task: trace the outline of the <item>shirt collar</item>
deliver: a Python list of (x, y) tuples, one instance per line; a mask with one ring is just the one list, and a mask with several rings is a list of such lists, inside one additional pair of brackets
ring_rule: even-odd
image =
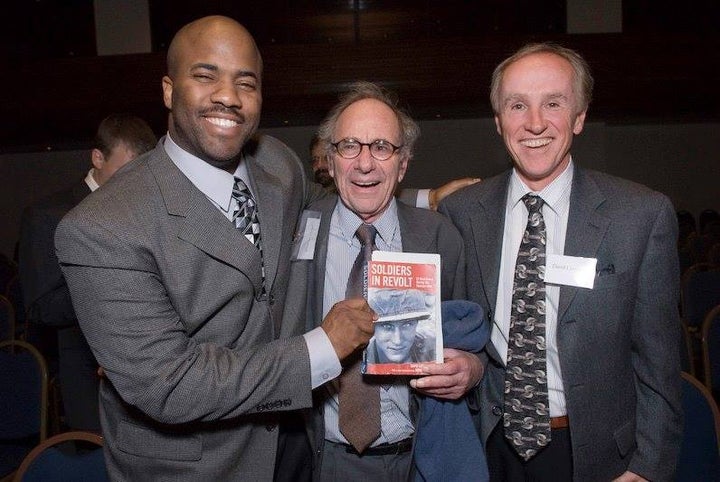
[(90, 190), (92, 192), (96, 190), (100, 187), (96, 180), (95, 181), (94, 175), (95, 169), (91, 168), (86, 176), (84, 180), (86, 184)]
[(186, 151), (174, 142), (168, 132), (163, 143), (166, 152), (172, 161), (191, 182), (204, 194), (223, 210), (227, 212), (232, 208), (231, 199), (234, 182), (234, 177), (240, 177), (249, 187), (247, 169), (242, 159), (233, 175), (229, 173), (211, 165)]
[[(376, 229), (385, 246), (390, 246), (395, 238), (399, 224), (397, 213), (397, 206), (395, 198), (392, 198), (386, 210), (372, 224)], [(355, 233), (363, 221), (358, 215), (353, 212), (339, 199), (336, 207), (336, 211), (338, 222), (344, 237), (349, 243), (356, 243)]]
[(569, 196), (574, 174), (574, 164), (571, 158), (565, 170), (554, 180), (539, 192), (534, 192), (522, 181), (514, 167), (512, 173), (508, 198), (508, 202), (514, 207), (519, 203), (524, 195), (530, 193), (536, 194), (543, 199), (545, 206), (558, 213), (562, 204), (569, 202)]

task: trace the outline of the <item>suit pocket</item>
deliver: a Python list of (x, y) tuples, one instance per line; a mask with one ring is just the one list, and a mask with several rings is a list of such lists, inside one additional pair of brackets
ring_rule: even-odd
[(635, 424), (633, 420), (630, 420), (614, 432), (613, 435), (617, 445), (620, 456), (624, 458), (632, 451), (636, 448), (635, 431)]
[(202, 451), (202, 443), (200, 435), (182, 435), (159, 432), (126, 422), (121, 422), (118, 428), (117, 446), (121, 451), (135, 456), (180, 461), (197, 461), (201, 459)]
[(629, 273), (616, 273), (612, 274), (596, 275), (595, 282), (594, 281), (593, 291), (598, 290), (602, 290), (613, 289), (619, 287), (623, 287), (627, 285), (630, 277)]

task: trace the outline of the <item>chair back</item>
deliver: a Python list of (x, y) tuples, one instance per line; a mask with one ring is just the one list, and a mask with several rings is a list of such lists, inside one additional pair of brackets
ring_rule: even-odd
[(14, 471), (28, 452), (38, 443), (46, 439), (47, 429), (48, 370), (44, 358), (36, 348), (28, 343), (18, 340), (0, 342), (0, 478)]
[(711, 480), (717, 481), (720, 473), (720, 413), (717, 406), (710, 393), (699, 381), (683, 371), (682, 394), (682, 404), (684, 412), (684, 430), (678, 462), (676, 477), (676, 482), (707, 482)]
[(708, 264), (701, 264), (690, 267), (683, 277), (681, 288), (682, 315), (690, 329), (695, 329), (699, 330), (704, 318), (711, 308), (720, 303), (720, 270)]
[(702, 362), (703, 368), (704, 384), (713, 394), (717, 393), (720, 394), (720, 303), (709, 311), (703, 322), (701, 332)]
[[(86, 481), (101, 482), (109, 480), (107, 472), (102, 448), (103, 440), (101, 436), (92, 432), (78, 431), (72, 431), (59, 434), (49, 438), (36, 446), (25, 458), (15, 474), (13, 482), (82, 482)], [(89, 450), (73, 442), (79, 442), (90, 446)]]
[(15, 338), (16, 324), (15, 310), (11, 301), (3, 295), (0, 295), (0, 341), (12, 340)]

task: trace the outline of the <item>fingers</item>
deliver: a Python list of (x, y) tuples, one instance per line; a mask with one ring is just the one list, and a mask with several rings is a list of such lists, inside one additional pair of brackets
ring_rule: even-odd
[(342, 301), (334, 305), (328, 313), (321, 326), (326, 333), (338, 357), (342, 361), (356, 351), (366, 346), (373, 333), (374, 328), (373, 324), (377, 316), (364, 299), (352, 299)]
[(440, 364), (427, 363), (421, 364), (422, 372), (425, 376), (411, 381), (410, 386), (422, 393), (440, 398), (455, 399), (462, 397), (465, 393), (479, 382), (482, 374), (482, 365), (478, 357), (473, 354), (459, 350), (444, 349), (445, 362)]

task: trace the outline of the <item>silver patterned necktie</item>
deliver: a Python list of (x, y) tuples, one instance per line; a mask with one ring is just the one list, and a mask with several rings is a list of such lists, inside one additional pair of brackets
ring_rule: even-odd
[[(233, 213), (232, 220), (236, 227), (259, 251), (262, 259), (262, 249), (260, 227), (257, 205), (252, 195), (244, 181), (239, 178), (235, 177), (232, 193), (232, 197), (237, 201), (237, 210)], [(262, 267), (262, 271), (263, 287), (265, 280), (265, 269), (263, 260)]]
[[(361, 361), (360, 357), (353, 363), (344, 369), (339, 378), (339, 430), (360, 454), (380, 435), (381, 424), (380, 419), (380, 398), (379, 385), (364, 383), (361, 372)], [(346, 298), (367, 297), (367, 264), (375, 247), (376, 228), (369, 224), (363, 224), (356, 230), (356, 237), (360, 240), (361, 248), (349, 275), (346, 291)]]
[(522, 199), (528, 210), (528, 222), (519, 248), (514, 277), (505, 381), (505, 407), (503, 420), (505, 436), (520, 456), (527, 461), (550, 442), (551, 436), (547, 379), (545, 313), (545, 283), (546, 231), (541, 209), (544, 203), (541, 197), (527, 193)]

